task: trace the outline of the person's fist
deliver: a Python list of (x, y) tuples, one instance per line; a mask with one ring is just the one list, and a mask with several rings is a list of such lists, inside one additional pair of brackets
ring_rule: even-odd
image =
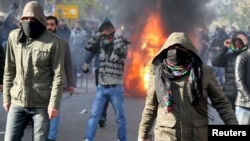
[(89, 71), (89, 67), (88, 69), (89, 65), (86, 63), (84, 63), (82, 67), (82, 70), (84, 73), (88, 73)]
[(229, 48), (230, 47), (232, 43), (231, 39), (228, 39), (224, 41), (224, 46)]

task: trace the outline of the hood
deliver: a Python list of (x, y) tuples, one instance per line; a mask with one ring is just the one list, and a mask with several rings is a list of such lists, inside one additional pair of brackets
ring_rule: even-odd
[(21, 19), (25, 17), (34, 17), (42, 24), (46, 27), (47, 26), (46, 19), (43, 9), (41, 5), (41, 4), (36, 1), (31, 1), (27, 3), (24, 8), (23, 11), (21, 18)]
[(193, 53), (196, 57), (197, 58), (201, 61), (201, 58), (200, 58), (198, 50), (196, 49), (191, 40), (186, 33), (180, 32), (173, 32), (167, 39), (164, 44), (161, 48), (160, 50), (153, 59), (153, 62), (155, 62), (159, 57), (160, 59), (163, 54), (165, 55), (167, 53), (162, 53), (164, 52), (170, 47), (174, 45), (178, 44), (184, 47)]
[(105, 18), (103, 22), (101, 24), (98, 30), (100, 32), (101, 32), (106, 29), (112, 28), (115, 29), (114, 26), (111, 21), (107, 18)]

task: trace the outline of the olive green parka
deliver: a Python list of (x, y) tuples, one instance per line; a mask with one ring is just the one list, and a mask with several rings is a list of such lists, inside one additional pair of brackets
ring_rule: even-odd
[[(200, 114), (191, 103), (190, 99), (189, 88), (186, 81), (188, 76), (176, 79), (172, 81), (173, 99), (173, 108), (172, 112), (168, 113), (160, 106), (158, 102), (156, 93), (165, 92), (164, 86), (160, 85), (165, 83), (160, 79), (155, 79), (160, 77), (155, 75), (159, 68), (159, 60), (161, 60), (164, 55), (164, 51), (168, 48), (174, 45), (178, 44), (186, 48), (192, 52), (196, 55), (196, 59), (200, 59), (198, 52), (194, 46), (190, 38), (185, 33), (173, 32), (169, 37), (159, 52), (154, 58), (151, 65), (151, 69), (149, 82), (144, 110), (143, 109), (141, 120), (139, 127), (139, 133), (138, 138), (146, 139), (152, 127), (154, 126), (154, 131), (155, 141), (208, 141), (208, 128), (209, 118), (206, 116)], [(237, 125), (238, 123), (235, 115), (230, 104), (221, 89), (213, 72), (211, 67), (202, 64), (202, 76), (203, 98), (208, 101), (210, 100), (212, 106), (216, 109), (224, 123), (230, 125)], [(200, 108), (208, 112), (208, 104)], [(208, 116), (212, 113), (207, 113)]]

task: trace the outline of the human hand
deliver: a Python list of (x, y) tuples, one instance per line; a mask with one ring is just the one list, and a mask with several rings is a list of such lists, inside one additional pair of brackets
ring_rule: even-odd
[(3, 85), (0, 85), (0, 92), (3, 91)]
[(68, 85), (67, 90), (69, 93), (69, 95), (72, 95), (74, 92), (74, 87), (73, 86), (69, 86)]
[(84, 63), (82, 67), (82, 71), (85, 73), (88, 73), (89, 71), (88, 66), (90, 65), (86, 63)]
[(113, 28), (108, 28), (110, 29), (105, 29), (101, 32), (101, 36), (109, 35), (110, 34), (115, 32), (115, 29)]
[(49, 108), (48, 107), (48, 111), (49, 119), (52, 119), (56, 117), (57, 115), (58, 117), (58, 110), (57, 109)]
[(230, 39), (228, 39), (224, 41), (224, 46), (229, 48), (231, 46), (232, 40)]
[(3, 106), (6, 112), (8, 112), (11, 105), (11, 103), (4, 103)]

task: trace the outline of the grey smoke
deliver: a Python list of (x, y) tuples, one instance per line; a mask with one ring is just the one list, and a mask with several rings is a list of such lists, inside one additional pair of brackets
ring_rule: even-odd
[(205, 6), (212, 1), (210, 0), (124, 0), (116, 2), (117, 12), (114, 18), (115, 20), (125, 24), (125, 25), (129, 26), (134, 25), (139, 33), (141, 28), (146, 24), (148, 15), (147, 13), (148, 11), (153, 12), (157, 12), (159, 13), (163, 23), (162, 22), (163, 27), (166, 32), (166, 35), (174, 31), (180, 31), (189, 33), (194, 31), (193, 30), (198, 27), (203, 27), (209, 25), (215, 16), (215, 10), (210, 7)]
[[(145, 67), (145, 60), (149, 60), (146, 55), (145, 50), (142, 51), (140, 47), (141, 47), (143, 41), (140, 41), (141, 34), (143, 29), (148, 22), (149, 13), (159, 13), (160, 18), (162, 22), (161, 24), (166, 38), (170, 33), (175, 31), (184, 32), (194, 35), (195, 29), (208, 26), (215, 17), (214, 9), (210, 9), (212, 8), (205, 5), (209, 4), (210, 0), (118, 0), (117, 3), (113, 3), (117, 10), (113, 18), (115, 24), (123, 24), (125, 28), (125, 32), (128, 32), (132, 43), (129, 47), (129, 52), (138, 52), (142, 54), (141, 56), (136, 56), (127, 59), (125, 70), (125, 81), (128, 83), (126, 75), (132, 74), (132, 67)], [(145, 92), (142, 92), (140, 87), (139, 82), (143, 83), (141, 79), (139, 76), (129, 80), (129, 83), (132, 88), (126, 88), (126, 93), (130, 95), (145, 95)], [(140, 63), (136, 66), (132, 66), (133, 59), (140, 59)]]

